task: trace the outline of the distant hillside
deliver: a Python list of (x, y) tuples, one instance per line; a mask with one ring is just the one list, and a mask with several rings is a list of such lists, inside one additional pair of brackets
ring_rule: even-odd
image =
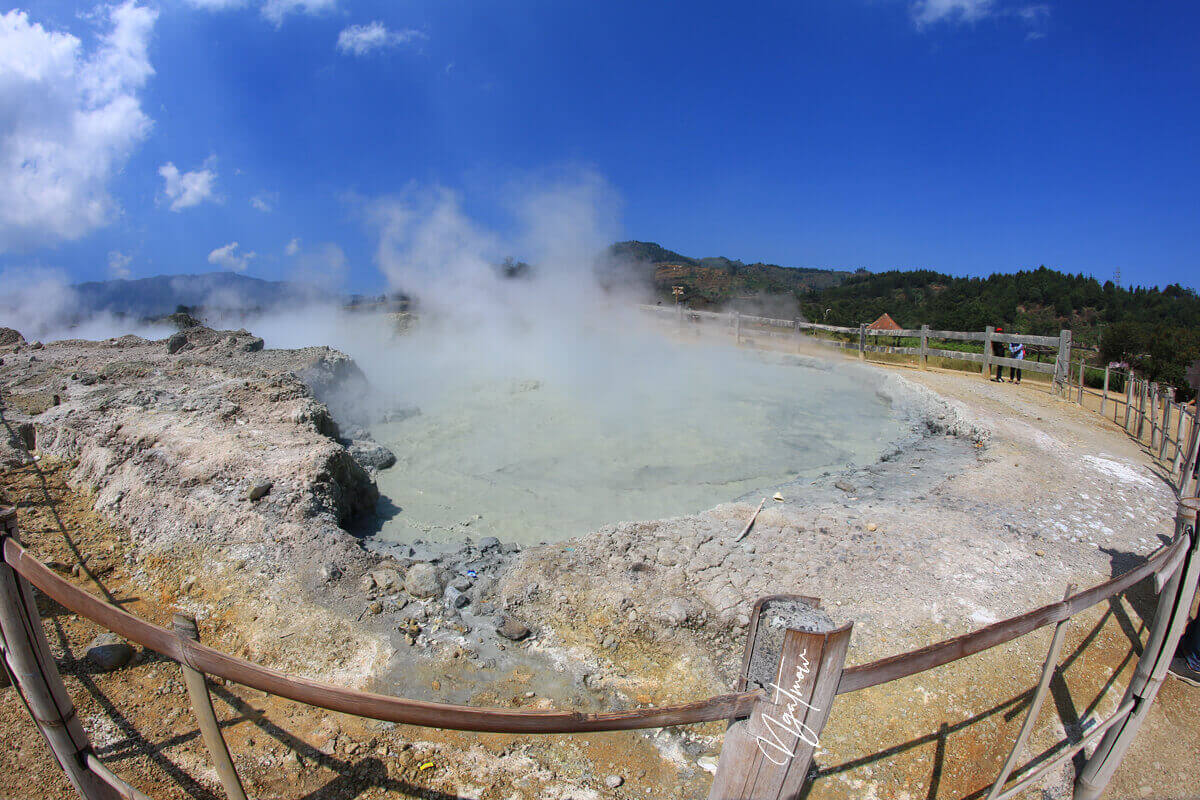
[(906, 329), (928, 324), (935, 329), (980, 331), (990, 324), (1014, 332), (1056, 336), (1061, 329), (1071, 329), (1075, 344), (1096, 349), (1088, 358), (1097, 365), (1124, 361), (1150, 379), (1176, 386), (1184, 399), (1196, 396), (1185, 377), (1190, 365), (1200, 358), (1200, 297), (1195, 290), (1180, 286), (1123, 288), (1082, 275), (1072, 275), (1044, 267), (983, 278), (956, 277), (925, 270), (887, 272), (854, 277), (835, 287), (811, 291), (800, 298), (802, 311), (811, 318), (849, 327), (873, 320), (885, 311)]
[(266, 308), (311, 295), (313, 289), (300, 284), (278, 281), (269, 281), (228, 272), (212, 272), (202, 274), (161, 276), (132, 280), (113, 280), (81, 283), (73, 286), (82, 310), (86, 312), (106, 312), (137, 317), (157, 317), (174, 312), (178, 306), (203, 306), (210, 309), (247, 310)]
[(724, 257), (691, 258), (650, 242), (628, 241), (614, 244), (609, 248), (610, 262), (633, 266), (633, 278), (653, 287), (657, 299), (674, 302), (673, 287), (683, 286), (683, 302), (690, 307), (720, 306), (761, 308), (764, 303), (780, 309), (777, 313), (784, 313), (789, 306), (793, 315), (796, 310), (795, 298), (812, 290), (838, 286), (858, 272), (805, 267), (786, 267), (758, 262), (749, 264)]

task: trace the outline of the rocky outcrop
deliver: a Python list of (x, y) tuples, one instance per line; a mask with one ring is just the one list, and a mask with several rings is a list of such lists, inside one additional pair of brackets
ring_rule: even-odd
[[(264, 350), (262, 340), (246, 331), (219, 331), (192, 325), (159, 342), (128, 336), (98, 342), (66, 341), (48, 344), (32, 358), (10, 346), (0, 355), (9, 359), (0, 378), (6, 427), (0, 434), (0, 458), (10, 466), (27, 461), (34, 447), (40, 455), (76, 462), (72, 480), (95, 493), (96, 508), (128, 525), (143, 552), (180, 553), (199, 547), (216, 560), (235, 549), (274, 565), (275, 573), (319, 574), (321, 564), (332, 562), (355, 575), (373, 562), (343, 527), (373, 512), (379, 495), (370, 473), (338, 439), (338, 426), (324, 399), (340, 391), (340, 379), (352, 382), (357, 393), (366, 395), (365, 379), (349, 357), (325, 347), (296, 350)], [(384, 454), (370, 452), (369, 467), (380, 469)], [(33, 402), (44, 395), (54, 402)]]

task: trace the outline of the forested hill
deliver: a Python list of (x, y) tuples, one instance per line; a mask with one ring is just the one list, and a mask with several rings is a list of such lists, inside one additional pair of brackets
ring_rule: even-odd
[(674, 302), (673, 287), (683, 286), (683, 302), (690, 307), (728, 306), (735, 307), (766, 301), (773, 307), (781, 306), (778, 312), (791, 316), (798, 312), (797, 299), (810, 289), (822, 289), (838, 285), (855, 274), (851, 271), (801, 267), (795, 268), (763, 263), (748, 263), (723, 257), (692, 258), (667, 249), (654, 242), (626, 241), (609, 247), (610, 265), (624, 269), (632, 268), (637, 281), (651, 284), (659, 298)]
[(1097, 347), (1094, 363), (1126, 362), (1150, 378), (1186, 389), (1186, 368), (1200, 356), (1200, 298), (1195, 290), (1174, 284), (1161, 288), (1124, 288), (1081, 275), (1071, 275), (1042, 267), (1035, 270), (977, 278), (954, 277), (930, 271), (895, 271), (851, 277), (838, 286), (806, 293), (800, 300), (801, 309), (810, 319), (851, 326), (872, 321), (885, 311), (907, 329), (927, 324), (936, 329), (978, 331), (991, 324), (1015, 332), (1055, 336), (1061, 329), (1070, 329), (1076, 342), (1086, 347)]
[(1163, 287), (1125, 287), (1044, 267), (982, 278), (957, 277), (928, 270), (896, 270), (878, 273), (745, 263), (727, 258), (690, 258), (654, 243), (630, 241), (611, 246), (612, 263), (633, 264), (635, 280), (651, 283), (660, 302), (673, 303), (672, 287), (683, 286), (683, 302), (690, 307), (725, 307), (786, 318), (800, 316), (808, 320), (855, 327), (887, 313), (906, 329), (928, 324), (935, 329), (980, 331), (989, 325), (1029, 334), (1056, 335), (1063, 328), (1072, 330), (1075, 343), (1095, 350), (1090, 357), (1095, 363), (1126, 362), (1150, 378), (1186, 388), (1185, 370), (1200, 356), (1200, 298), (1195, 290), (1174, 284)]
[(872, 321), (885, 311), (904, 327), (928, 324), (936, 329), (981, 330), (988, 325), (997, 325), (1027, 333), (1053, 335), (1065, 327), (1073, 331), (1078, 342), (1097, 343), (1100, 328), (1122, 322), (1173, 327), (1200, 327), (1200, 299), (1195, 291), (1173, 284), (1162, 289), (1137, 287), (1128, 289), (1081, 275), (1071, 275), (1043, 267), (1034, 270), (976, 278), (955, 277), (926, 270), (888, 272), (853, 276), (839, 286), (806, 293), (800, 300), (803, 310), (812, 318), (850, 326)]

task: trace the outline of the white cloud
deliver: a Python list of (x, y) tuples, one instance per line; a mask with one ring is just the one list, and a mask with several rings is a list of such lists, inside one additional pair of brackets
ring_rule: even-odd
[(110, 278), (119, 279), (126, 279), (130, 277), (131, 273), (129, 266), (133, 257), (114, 250), (109, 252), (107, 257), (108, 271)]
[(217, 201), (215, 193), (216, 172), (208, 167), (183, 173), (170, 161), (159, 168), (158, 173), (164, 180), (164, 194), (170, 202), (170, 210), (177, 212), (198, 205), (207, 200)]
[(208, 256), (208, 263), (236, 272), (243, 272), (248, 266), (250, 261), (258, 255), (252, 251), (238, 253), (239, 242), (235, 241), (215, 249)]
[(917, 0), (910, 9), (914, 20), (918, 28), (940, 22), (973, 22), (990, 15), (994, 9), (994, 0)]
[(341, 31), (338, 37), (336, 46), (339, 51), (357, 56), (363, 56), (375, 50), (398, 46), (415, 40), (428, 38), (423, 32), (413, 29), (405, 29), (398, 31), (390, 31), (382, 22), (374, 21), (365, 25), (351, 25)]
[(262, 15), (277, 27), (281, 26), (284, 18), (290, 13), (303, 13), (311, 15), (315, 15), (334, 10), (336, 6), (336, 0), (266, 0), (262, 7)]
[(299, 238), (292, 238), (285, 248), (285, 254), (289, 256), (296, 256), (300, 251), (300, 242)]
[(250, 198), (250, 205), (257, 210), (266, 213), (272, 212), (277, 204), (279, 199), (279, 192), (261, 192)]
[(139, 93), (153, 72), (146, 49), (158, 14), (131, 1), (102, 10), (107, 26), (90, 54), (84, 52), (81, 40), (67, 32), (47, 30), (21, 10), (11, 10), (0, 17), (0, 188), (0, 252), (75, 239), (110, 222), (120, 209), (108, 190), (109, 179), (122, 168), (136, 146), (146, 137), (153, 123), (141, 108)]
[(1005, 18), (1016, 18), (1027, 30), (1026, 39), (1037, 39), (1045, 36), (1051, 11), (1047, 4), (1033, 4), (1021, 6), (1001, 5), (1000, 0), (916, 0), (909, 6), (914, 23), (919, 30), (938, 23), (956, 24), (971, 24), (990, 17)]

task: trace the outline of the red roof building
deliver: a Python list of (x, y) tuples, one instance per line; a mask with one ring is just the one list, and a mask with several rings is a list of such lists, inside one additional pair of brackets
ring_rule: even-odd
[(883, 313), (877, 320), (867, 326), (867, 330), (877, 330), (888, 331), (903, 330), (887, 313)]

